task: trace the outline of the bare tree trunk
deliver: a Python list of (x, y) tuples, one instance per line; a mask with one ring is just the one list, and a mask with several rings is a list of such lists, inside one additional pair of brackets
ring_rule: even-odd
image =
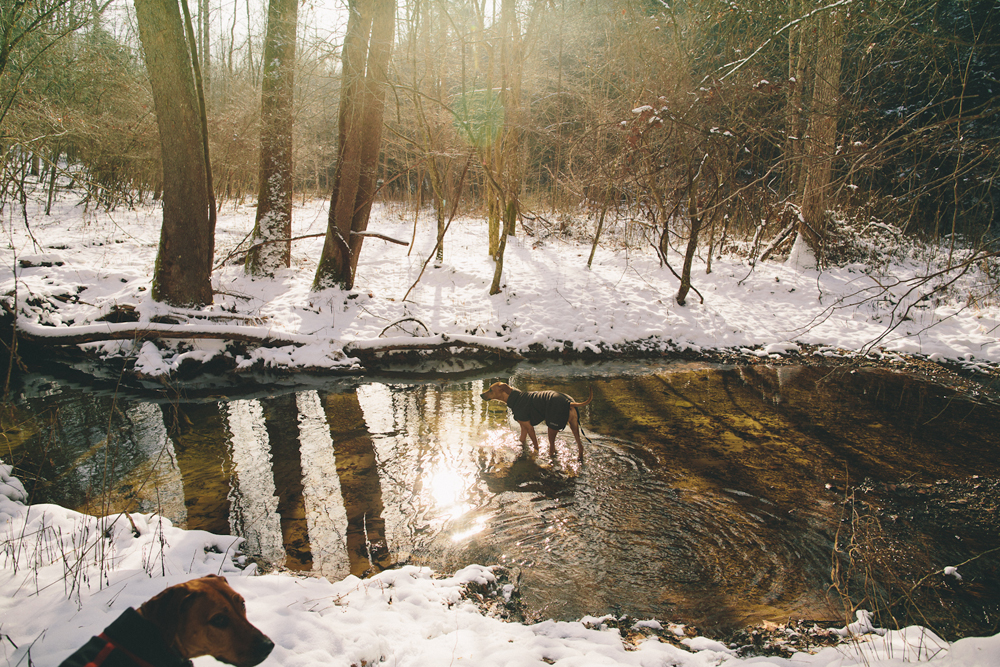
[(348, 243), (356, 201), (360, 169), (361, 118), (363, 102), (360, 90), (365, 69), (371, 25), (371, 0), (355, 0), (349, 3), (349, 15), (347, 31), (342, 51), (338, 153), (325, 242), (314, 282), (314, 290), (339, 284), (346, 287), (349, 281), (344, 277), (350, 274), (350, 249)]
[(841, 64), (843, 49), (843, 17), (840, 13), (827, 11), (818, 14), (815, 74), (808, 129), (803, 160), (803, 176), (804, 184), (799, 232), (821, 264), (826, 230), (826, 222), (836, 145)]
[(313, 287), (318, 290), (336, 285), (352, 288), (363, 236), (350, 233), (366, 231), (376, 184), (377, 164), (381, 141), (386, 75), (391, 53), (395, 16), (394, 0), (352, 0), (349, 6), (350, 16), (343, 51), (338, 157), (326, 237)]
[[(436, 217), (438, 238), (435, 267), (443, 265), (445, 244), (442, 236), (446, 225), (447, 177), (450, 170), (450, 158), (446, 156), (447, 149), (442, 145), (443, 133), (427, 113), (423, 95), (428, 94), (433, 99), (442, 99), (442, 91), (448, 89), (444, 79), (444, 73), (439, 58), (435, 58), (435, 31), (431, 1), (418, 2), (414, 10), (417, 19), (419, 34), (414, 37), (421, 41), (424, 68), (418, 77), (416, 53), (417, 49), (413, 48), (412, 68), (415, 76), (413, 101), (416, 118), (422, 136), (421, 147), (426, 165), (426, 177), (430, 183), (430, 192)], [(446, 32), (447, 23), (444, 16), (438, 15), (438, 28)], [(440, 39), (440, 47), (446, 43), (447, 34)]]
[[(394, 36), (396, 0), (375, 0), (366, 76), (364, 80), (364, 112), (362, 125), (364, 134), (361, 155), (361, 165), (357, 201), (351, 227), (352, 232), (366, 232), (372, 206), (377, 190), (378, 165), (381, 146), (385, 94)], [(364, 236), (351, 235), (350, 280), (349, 286), (353, 286), (354, 278)]]
[(496, 173), (494, 186), (497, 191), (497, 212), (502, 216), (499, 242), (493, 256), (495, 263), (494, 275), (490, 290), (491, 295), (499, 293), (501, 288), (504, 252), (506, 245), (506, 237), (514, 234), (520, 207), (519, 198), (521, 183), (520, 166), (520, 134), (518, 126), (522, 71), (521, 34), (516, 15), (516, 0), (503, 0), (501, 8), (501, 88), (500, 97), (504, 112), (504, 124), (499, 145), (494, 148), (496, 160)]
[[(806, 84), (806, 42), (809, 32), (800, 24), (790, 28), (788, 40), (788, 72), (789, 78), (786, 99), (786, 134), (784, 152), (785, 170), (784, 193), (797, 199), (800, 192), (801, 149), (804, 129), (802, 121), (804, 117), (803, 103)], [(788, 0), (789, 14), (792, 18), (798, 18), (803, 10), (802, 0)]]
[(258, 204), (253, 238), (258, 243), (247, 256), (246, 271), (253, 275), (273, 275), (278, 269), (290, 267), (293, 187), (293, 170), (292, 153), (294, 78), (297, 14), (297, 0), (270, 0), (265, 47), (261, 110), (261, 136)]
[(501, 213), (502, 207), (493, 189), (488, 185), (486, 186), (487, 198), (488, 251), (489, 257), (495, 257), (500, 247), (501, 225)]
[(47, 197), (45, 209), (45, 215), (51, 215), (51, 209), (54, 197), (55, 187), (58, 171), (58, 165), (60, 154), (60, 148), (56, 147), (53, 151), (52, 161), (49, 174), (49, 183), (47, 193)]
[(437, 164), (437, 158), (432, 156), (428, 162), (428, 174), (431, 180), (433, 198), (434, 204), (438, 242), (435, 260), (435, 267), (441, 267), (444, 261), (444, 240), (443, 235), (446, 224), (445, 202), (445, 184)]
[(177, 0), (136, 0), (135, 9), (150, 80), (160, 137), (163, 175), (163, 223), (153, 278), (152, 295), (154, 299), (179, 306), (196, 307), (212, 303), (211, 274), (214, 244), (203, 127), (191, 58)]
[(211, 50), (210, 45), (210, 11), (209, 0), (199, 0), (200, 53), (203, 87), (206, 98), (211, 98), (211, 81), (212, 77), (210, 57)]
[(597, 227), (595, 233), (590, 254), (588, 259), (587, 266), (590, 270), (603, 229), (605, 219), (608, 208), (607, 197), (601, 204), (601, 210)]
[(703, 220), (703, 214), (700, 209), (698, 199), (702, 173), (708, 156), (706, 153), (697, 172), (689, 178), (688, 193), (688, 215), (690, 223), (690, 232), (681, 273), (679, 290), (675, 298), (678, 305), (682, 306), (686, 305), (686, 297), (692, 286), (691, 277), (694, 256), (697, 251), (698, 239)]

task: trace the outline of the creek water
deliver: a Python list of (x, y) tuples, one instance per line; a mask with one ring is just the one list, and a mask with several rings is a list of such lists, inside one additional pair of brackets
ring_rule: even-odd
[[(908, 520), (889, 496), (858, 501), (856, 489), (926, 488), (937, 483), (999, 478), (998, 406), (961, 397), (951, 390), (914, 376), (882, 370), (795, 366), (720, 367), (702, 364), (551, 364), (518, 367), (503, 377), (303, 379), (302, 385), (224, 396), (100, 391), (49, 376), (27, 376), (17, 401), (4, 415), (0, 459), (13, 464), (36, 502), (50, 502), (98, 515), (124, 510), (161, 513), (179, 526), (244, 536), (246, 552), (270, 564), (336, 579), (412, 562), (446, 573), (471, 563), (506, 565), (519, 573), (522, 597), (533, 617), (570, 620), (609, 612), (697, 624), (700, 629), (722, 633), (762, 619), (844, 619), (843, 595), (864, 597), (858, 583), (871, 568), (854, 560), (863, 547), (898, 564), (892, 576), (915, 578), (981, 554), (1000, 544), (997, 533), (960, 512), (937, 521)], [(483, 402), (478, 395), (496, 378), (527, 391), (552, 389), (595, 400), (581, 411), (586, 453), (581, 463), (569, 430), (560, 433), (556, 461), (550, 458), (544, 440), (538, 457), (518, 442), (519, 429), (502, 404)], [(969, 611), (950, 606), (948, 614), (985, 614), (985, 627), (998, 622), (990, 588)], [(997, 574), (995, 553), (974, 560), (982, 578)], [(873, 536), (871, 519), (893, 525)]]

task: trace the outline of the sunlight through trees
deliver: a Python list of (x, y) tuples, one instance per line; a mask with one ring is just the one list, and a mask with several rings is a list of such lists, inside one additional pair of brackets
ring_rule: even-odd
[[(480, 215), (491, 231), (483, 260), (496, 262), (491, 292), (502, 291), (504, 242), (511, 236), (577, 235), (593, 245), (624, 241), (652, 244), (667, 264), (670, 252), (703, 257), (710, 272), (712, 255), (738, 251), (754, 262), (787, 255), (797, 235), (807, 241), (820, 266), (846, 261), (861, 251), (856, 231), (877, 223), (911, 234), (992, 249), (1000, 156), (995, 98), (1000, 9), (987, 1), (705, 0), (671, 3), (649, 0), (523, 2), (471, 0), (416, 0), (303, 6), (297, 17), (289, 2), (254, 0), (198, 1), (191, 24), (204, 82), (211, 192), (223, 202), (258, 203), (257, 231), (229, 255), (263, 276), (290, 265), (296, 248), (287, 224), (293, 196), (331, 198), (327, 243), (315, 279), (316, 288), (352, 285), (372, 202), (377, 198), (409, 207), (414, 235), (436, 237), (435, 266), (447, 261), (447, 221), (458, 211)], [(111, 208), (170, 198), (178, 178), (203, 179), (170, 166), (180, 150), (159, 143), (156, 71), (143, 60), (140, 39), (144, 1), (105, 4), (72, 0), (5, 3), (0, 13), (0, 203), (16, 205), (29, 175), (44, 175), (50, 200), (69, 187), (83, 194), (85, 205)], [(196, 147), (192, 115), (165, 139)], [(679, 300), (698, 283), (678, 265)], [(420, 229), (419, 210), (433, 210), (434, 229)]]

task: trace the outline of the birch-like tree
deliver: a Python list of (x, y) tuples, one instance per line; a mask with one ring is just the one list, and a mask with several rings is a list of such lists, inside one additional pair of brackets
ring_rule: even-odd
[(257, 211), (253, 238), (255, 244), (246, 257), (246, 271), (253, 275), (273, 276), (276, 271), (290, 266), (293, 180), (293, 109), (297, 8), (298, 0), (270, 0), (261, 96), (261, 132)]

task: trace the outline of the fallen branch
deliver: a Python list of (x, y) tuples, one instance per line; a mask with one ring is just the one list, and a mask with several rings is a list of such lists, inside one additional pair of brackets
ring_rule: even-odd
[(407, 322), (412, 322), (419, 325), (429, 336), (429, 328), (423, 322), (416, 318), (411, 317), (407, 317), (398, 320), (388, 325), (380, 332), (379, 336), (381, 339), (390, 328), (395, 327)]
[[(244, 238), (223, 260), (213, 267), (213, 271), (219, 269), (227, 263), (234, 257), (238, 255), (245, 255), (257, 248), (272, 244), (294, 242), (306, 239), (325, 237), (327, 232), (303, 235), (294, 237), (263, 240), (257, 242), (244, 250), (239, 250), (239, 246), (251, 236), (253, 232), (249, 232)], [(405, 246), (411, 245), (408, 242), (400, 240), (375, 232), (367, 232), (351, 231), (350, 236), (371, 237), (378, 238), (393, 243)]]
[(791, 232), (795, 230), (800, 221), (796, 218), (791, 221), (768, 245), (761, 253), (757, 261), (758, 262), (764, 262), (787, 237)]
[(404, 246), (410, 246), (409, 242), (396, 239), (380, 233), (365, 231), (366, 232), (353, 231), (349, 232), (351, 236), (368, 237), (378, 238), (393, 243)]

